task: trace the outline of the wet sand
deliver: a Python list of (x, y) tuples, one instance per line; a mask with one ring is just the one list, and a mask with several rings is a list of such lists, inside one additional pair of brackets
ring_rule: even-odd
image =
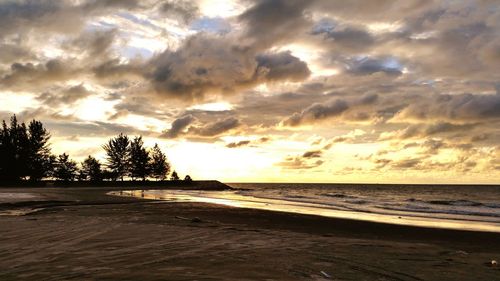
[[(500, 234), (429, 229), (246, 209), (199, 203), (170, 203), (109, 196), (105, 193), (112, 189), (78, 188), (17, 188), (13, 189), (0, 189), (0, 192), (31, 194), (35, 196), (9, 203), (0, 203), (0, 278), (0, 280), (500, 280), (500, 267), (487, 266), (487, 262), (500, 259)], [(6, 215), (14, 210), (36, 210), (21, 216)]]

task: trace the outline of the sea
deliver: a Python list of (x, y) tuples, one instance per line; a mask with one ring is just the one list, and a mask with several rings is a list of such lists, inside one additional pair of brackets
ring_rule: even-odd
[(160, 190), (123, 191), (121, 195), (173, 201), (184, 201), (213, 203), (245, 208), (251, 208), (339, 218), (361, 220), (384, 223), (476, 231), (500, 232), (500, 185), (413, 185), (349, 184), (315, 184), (293, 183), (227, 183), (237, 191), (182, 191)]

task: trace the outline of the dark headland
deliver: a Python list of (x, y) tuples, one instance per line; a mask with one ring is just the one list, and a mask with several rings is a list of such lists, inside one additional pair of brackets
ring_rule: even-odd
[(95, 187), (74, 183), (65, 187), (32, 187), (0, 188), (0, 244), (0, 280), (403, 280), (499, 280), (500, 268), (488, 265), (491, 260), (500, 258), (500, 234), (419, 228), (249, 209), (244, 209), (204, 203), (176, 203), (107, 195), (109, 191), (122, 189), (183, 188), (224, 189), (228, 186), (216, 181), (195, 181), (189, 186), (170, 183), (115, 182)]

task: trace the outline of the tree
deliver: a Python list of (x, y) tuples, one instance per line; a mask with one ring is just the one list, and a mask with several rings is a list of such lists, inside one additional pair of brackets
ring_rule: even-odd
[(28, 175), (28, 171), (27, 167), (28, 163), (29, 149), (28, 151), (29, 144), (28, 135), (25, 123), (19, 124), (15, 115), (12, 115), (10, 122), (10, 127), (3, 121), (1, 133), (0, 150), (0, 179), (7, 180), (19, 180), (26, 177)]
[(32, 120), (27, 127), (24, 123), (18, 123), (17, 116), (12, 115), (9, 127), (4, 120), (0, 132), (0, 179), (7, 180), (17, 180), (25, 178), (35, 181), (49, 176), (52, 171), (55, 158), (50, 153), (49, 140), (51, 136), (40, 121)]
[(130, 175), (132, 179), (136, 178), (140, 178), (144, 181), (150, 172), (150, 161), (151, 159), (149, 155), (149, 151), (145, 148), (142, 140), (142, 136), (138, 136), (133, 139), (130, 144), (129, 153), (129, 169)]
[(65, 152), (57, 157), (57, 160), (54, 172), (54, 177), (59, 180), (64, 181), (72, 181), (75, 179), (77, 172), (77, 163), (74, 161), (70, 160), (68, 155)]
[(172, 175), (171, 176), (171, 180), (174, 181), (178, 181), (180, 179), (176, 171), (173, 171)]
[(192, 182), (192, 178), (188, 175), (186, 175), (184, 179), (185, 182)]
[(2, 127), (0, 130), (0, 180), (7, 180), (11, 179), (12, 175), (11, 170), (12, 166), (10, 165), (14, 159), (12, 152), (12, 144), (10, 138), (10, 131), (4, 119), (2, 123)]
[(48, 176), (53, 168), (53, 158), (49, 157), (51, 156), (49, 144), (50, 135), (43, 125), (40, 121), (33, 120), (29, 123), (28, 130), (29, 151), (28, 156), (28, 175), (31, 181), (36, 181)]
[(98, 160), (93, 157), (89, 155), (81, 164), (82, 168), (80, 172), (80, 179), (84, 180), (88, 180), (94, 182), (102, 181), (103, 177), (103, 173), (101, 169), (101, 164)]
[(120, 135), (116, 137), (109, 140), (107, 144), (103, 145), (103, 149), (106, 151), (107, 157), (107, 166), (115, 176), (115, 178), (121, 178), (122, 182), (128, 171), (129, 157), (129, 149), (130, 141), (127, 135), (120, 134)]
[(170, 165), (167, 160), (166, 156), (161, 150), (158, 145), (159, 144), (155, 144), (151, 151), (151, 163), (150, 161), (151, 175), (152, 177), (158, 180), (164, 180), (169, 173), (170, 171)]

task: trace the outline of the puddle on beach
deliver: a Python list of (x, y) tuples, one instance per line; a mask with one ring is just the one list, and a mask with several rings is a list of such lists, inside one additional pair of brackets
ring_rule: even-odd
[(24, 201), (29, 201), (40, 200), (40, 196), (36, 194), (31, 193), (27, 193), (7, 192), (0, 192), (0, 203), (12, 203)]
[(500, 232), (500, 223), (490, 222), (460, 220), (444, 219), (415, 216), (404, 216), (351, 211), (337, 210), (325, 205), (310, 203), (298, 202), (241, 195), (231, 191), (186, 191), (164, 190), (131, 190), (127, 191), (115, 191), (107, 193), (110, 195), (169, 201), (174, 202), (191, 202), (210, 203), (242, 208), (249, 208), (303, 214), (337, 218), (358, 220), (383, 223), (424, 227), (474, 231)]
[(0, 216), (22, 216), (37, 212), (41, 210), (43, 210), (43, 208), (37, 208), (35, 209), (17, 209), (0, 211)]

